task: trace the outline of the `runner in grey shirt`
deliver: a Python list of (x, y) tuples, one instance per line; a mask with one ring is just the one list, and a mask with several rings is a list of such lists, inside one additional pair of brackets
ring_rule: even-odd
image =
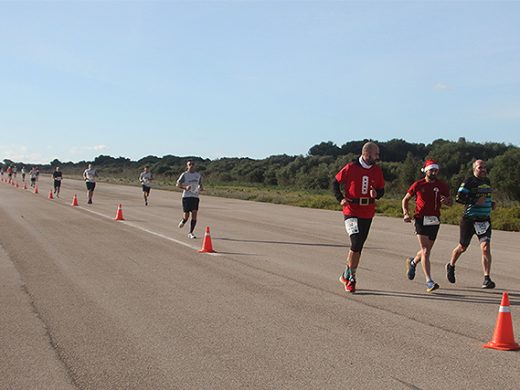
[(149, 166), (145, 166), (143, 172), (141, 172), (139, 176), (139, 180), (142, 186), (143, 196), (144, 196), (145, 206), (149, 205), (148, 204), (148, 198), (150, 193), (151, 185), (151, 180), (153, 180), (153, 178), (152, 174), (149, 170)]
[(177, 182), (177, 187), (183, 189), (182, 199), (183, 211), (184, 212), (183, 217), (179, 223), (179, 228), (182, 228), (188, 220), (191, 212), (190, 232), (188, 237), (195, 240), (196, 236), (193, 234), (197, 221), (197, 216), (199, 204), (199, 195), (202, 190), (203, 192), (202, 177), (199, 173), (195, 171), (195, 165), (193, 161), (189, 160), (187, 163), (187, 170), (181, 174)]
[(87, 169), (84, 171), (83, 176), (84, 180), (85, 180), (88, 193), (88, 204), (92, 204), (92, 200), (93, 194), (96, 184), (96, 180), (97, 174), (96, 169), (92, 168), (92, 164), (89, 164)]

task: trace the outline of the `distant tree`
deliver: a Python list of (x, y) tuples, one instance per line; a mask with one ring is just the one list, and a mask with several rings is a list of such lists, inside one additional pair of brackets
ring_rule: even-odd
[(342, 149), (340, 148), (335, 144), (331, 141), (327, 141), (329, 142), (321, 142), (321, 143), (310, 148), (308, 154), (312, 156), (332, 156), (336, 157), (342, 154)]
[(407, 156), (400, 169), (400, 172), (398, 180), (398, 187), (399, 191), (403, 193), (408, 190), (411, 184), (416, 181), (420, 173), (420, 169), (422, 165), (420, 160), (413, 156), (412, 152), (408, 152)]
[(415, 144), (407, 142), (401, 139), (393, 139), (386, 142), (382, 142), (378, 143), (380, 150), (381, 160), (389, 162), (401, 162), (405, 161), (408, 153), (412, 153), (415, 158), (422, 160), (428, 153), (426, 146), (423, 144)]
[(370, 139), (364, 139), (362, 140), (354, 141), (350, 141), (342, 145), (341, 148), (344, 154), (352, 153), (353, 154), (360, 155), (362, 147), (366, 142), (371, 141), (375, 142), (377, 143), (378, 142)]
[(149, 155), (137, 161), (137, 164), (141, 167), (147, 165), (152, 165), (160, 161), (161, 160), (159, 157), (151, 155)]
[(516, 148), (508, 151), (502, 155), (495, 158), (493, 162), (493, 166), (490, 172), (490, 177), (493, 185), (507, 196), (515, 200), (520, 200), (520, 177), (518, 173), (520, 170), (520, 149)]

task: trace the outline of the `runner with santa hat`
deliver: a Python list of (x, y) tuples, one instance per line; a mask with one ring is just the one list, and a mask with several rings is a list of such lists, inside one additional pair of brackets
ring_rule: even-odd
[(439, 288), (438, 284), (434, 282), (431, 276), (430, 257), (431, 251), (438, 233), (440, 225), (441, 205), (444, 204), (450, 206), (454, 203), (450, 195), (448, 185), (443, 181), (438, 179), (439, 165), (435, 160), (429, 159), (424, 164), (421, 170), (425, 175), (425, 177), (413, 183), (402, 200), (403, 219), (405, 223), (410, 223), (412, 219), (409, 214), (409, 201), (415, 197), (416, 205), (413, 217), (415, 228), (415, 232), (417, 236), (420, 248), (415, 257), (407, 257), (405, 261), (407, 275), (410, 280), (414, 280), (417, 263), (421, 262), (423, 271), (426, 279), (427, 292), (431, 292)]

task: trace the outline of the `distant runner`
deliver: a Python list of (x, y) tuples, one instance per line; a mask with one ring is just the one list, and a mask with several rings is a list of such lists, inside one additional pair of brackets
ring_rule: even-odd
[(92, 164), (88, 164), (88, 168), (84, 170), (83, 177), (86, 183), (88, 199), (87, 203), (92, 205), (92, 200), (94, 191), (96, 184), (96, 180), (97, 174), (96, 169), (92, 168)]
[(434, 282), (431, 276), (430, 263), (430, 258), (431, 250), (435, 242), (440, 226), (441, 204), (445, 204), (451, 206), (453, 203), (449, 193), (449, 187), (445, 182), (438, 179), (439, 167), (438, 163), (434, 160), (426, 160), (421, 171), (425, 173), (425, 177), (413, 183), (402, 200), (403, 219), (405, 223), (410, 223), (412, 219), (409, 214), (409, 201), (415, 196), (416, 202), (414, 217), (415, 230), (419, 243), (420, 249), (414, 257), (406, 258), (405, 262), (406, 266), (408, 279), (412, 280), (415, 278), (416, 266), (419, 262), (422, 262), (422, 267), (426, 280), (426, 288), (427, 292), (431, 292), (439, 288), (438, 284)]
[(54, 194), (59, 198), (60, 191), (62, 179), (62, 172), (60, 171), (60, 167), (56, 167), (54, 172), (53, 173), (53, 178), (54, 182), (53, 184), (54, 190)]
[(141, 172), (139, 176), (139, 180), (142, 185), (142, 189), (145, 203), (146, 207), (148, 204), (148, 198), (150, 193), (151, 187), (151, 182), (153, 179), (152, 173), (149, 171), (149, 167), (145, 165), (143, 172)]
[(35, 187), (39, 177), (39, 171), (38, 167), (32, 167), (29, 173), (30, 179), (31, 187)]
[(197, 221), (197, 216), (199, 205), (199, 195), (202, 190), (203, 192), (202, 177), (199, 173), (195, 171), (195, 166), (194, 162), (190, 160), (191, 161), (187, 161), (187, 170), (181, 174), (177, 181), (177, 187), (183, 189), (182, 199), (183, 211), (184, 212), (183, 217), (177, 227), (182, 228), (188, 220), (191, 212), (190, 230), (188, 237), (192, 239), (196, 238), (194, 231)]
[(7, 170), (6, 170), (8, 178), (9, 185), (12, 182), (13, 170), (12, 166), (8, 166)]
[(490, 181), (487, 175), (487, 171), (486, 162), (482, 160), (476, 160), (473, 164), (473, 176), (465, 180), (457, 191), (456, 201), (465, 205), (464, 212), (460, 222), (460, 238), (459, 243), (452, 253), (450, 262), (446, 266), (447, 278), (450, 283), (455, 283), (455, 265), (460, 256), (465, 252), (471, 241), (473, 235), (477, 235), (479, 241), (482, 254), (482, 265), (484, 273), (483, 289), (492, 289), (496, 286), (490, 277), (492, 259), (491, 252), (491, 238), (492, 230), (490, 212), (496, 208), (496, 204), (492, 199), (492, 189)]
[(346, 230), (350, 238), (351, 245), (347, 255), (346, 269), (339, 279), (347, 292), (356, 293), (356, 273), (364, 244), (368, 236), (373, 217), (375, 213), (375, 201), (384, 195), (384, 181), (382, 169), (376, 163), (379, 159), (379, 147), (374, 142), (368, 142), (363, 145), (361, 157), (349, 163), (337, 173), (333, 182), (333, 188), (335, 196), (343, 209)]

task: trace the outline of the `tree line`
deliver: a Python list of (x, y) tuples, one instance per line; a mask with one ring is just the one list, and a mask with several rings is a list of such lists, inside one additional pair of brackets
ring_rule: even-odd
[[(334, 174), (346, 164), (359, 156), (362, 145), (368, 141), (375, 141), (380, 148), (381, 165), (385, 178), (388, 195), (402, 195), (414, 181), (422, 176), (420, 169), (425, 159), (432, 158), (438, 161), (441, 167), (441, 176), (447, 181), (454, 193), (466, 176), (470, 175), (473, 161), (477, 159), (487, 160), (489, 175), (498, 198), (516, 201), (520, 200), (520, 148), (514, 145), (494, 142), (484, 143), (468, 142), (462, 137), (456, 141), (437, 139), (430, 144), (410, 143), (401, 139), (394, 139), (384, 142), (368, 139), (349, 141), (339, 147), (330, 141), (312, 146), (306, 155), (274, 155), (264, 159), (236, 158), (228, 157), (211, 160), (196, 156), (181, 156), (167, 155), (162, 157), (148, 156), (136, 161), (121, 157), (116, 158), (102, 154), (92, 161), (62, 162), (56, 159), (40, 167), (41, 172), (50, 171), (56, 166), (60, 166), (65, 174), (80, 174), (88, 163), (93, 163), (101, 174), (133, 178), (145, 165), (149, 166), (156, 179), (167, 181), (174, 181), (185, 168), (186, 159), (195, 161), (198, 171), (202, 173), (207, 184), (259, 185), (285, 187), (309, 190), (329, 190)], [(30, 169), (31, 165), (4, 159), (3, 169), (8, 165)]]

